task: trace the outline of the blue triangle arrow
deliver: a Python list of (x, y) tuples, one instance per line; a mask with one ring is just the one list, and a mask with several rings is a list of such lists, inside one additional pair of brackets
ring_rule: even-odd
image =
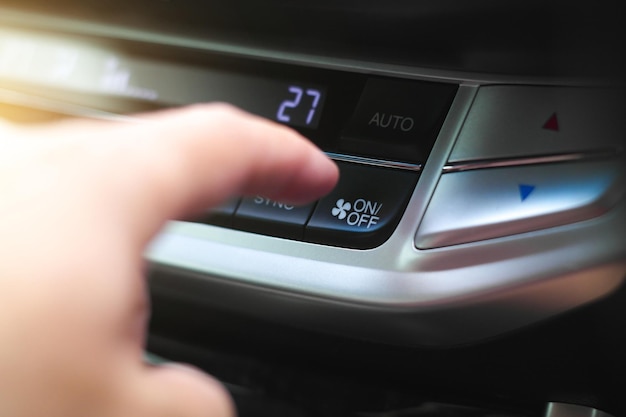
[(521, 201), (525, 201), (535, 189), (535, 185), (519, 184), (519, 189), (521, 200)]

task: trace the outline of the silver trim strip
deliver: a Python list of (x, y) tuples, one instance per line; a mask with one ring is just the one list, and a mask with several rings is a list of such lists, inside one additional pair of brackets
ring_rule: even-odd
[(391, 161), (372, 158), (362, 157), (329, 152), (325, 152), (326, 155), (332, 159), (338, 161), (348, 162), (366, 165), (405, 170), (418, 172), (422, 170), (422, 164), (417, 164)]
[(619, 150), (601, 150), (603, 151), (580, 153), (575, 153), (527, 157), (473, 161), (467, 162), (459, 162), (447, 163), (443, 168), (443, 173), (457, 172), (484, 169), (544, 164), (553, 163), (564, 162), (583, 161), (599, 159), (604, 159), (619, 156), (622, 152)]
[(563, 403), (549, 402), (545, 412), (544, 417), (613, 417), (613, 415), (607, 413), (591, 407)]
[(11, 105), (15, 105), (68, 116), (88, 118), (102, 120), (130, 122), (140, 122), (138, 118), (104, 111), (85, 106), (70, 103), (62, 101), (6, 89), (0, 87), (0, 103), (5, 103)]

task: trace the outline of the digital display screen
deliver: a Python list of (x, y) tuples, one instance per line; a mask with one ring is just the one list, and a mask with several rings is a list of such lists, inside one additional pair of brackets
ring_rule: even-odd
[(319, 88), (309, 88), (298, 85), (289, 85), (287, 89), (291, 97), (288, 99), (281, 101), (276, 114), (276, 120), (280, 122), (297, 126), (315, 128), (318, 124), (319, 117), (324, 99), (325, 92)]
[(209, 68), (127, 56), (99, 47), (69, 38), (43, 36), (0, 29), (0, 84), (15, 82), (38, 86), (117, 98), (128, 98), (156, 103), (165, 107), (204, 102), (227, 102), (255, 114), (290, 126), (314, 129), (318, 127), (327, 93), (327, 86), (287, 79), (279, 79)]

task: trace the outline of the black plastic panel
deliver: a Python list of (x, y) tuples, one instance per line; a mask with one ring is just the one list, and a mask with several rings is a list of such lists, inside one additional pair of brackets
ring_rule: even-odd
[(4, 5), (62, 15), (80, 20), (89, 20), (128, 27), (215, 41), (225, 41), (250, 46), (335, 57), (476, 72), (539, 76), (625, 76), (624, 7), (620, 0), (602, 0), (591, 3), (560, 0), (517, 0), (513, 1), (475, 0), (368, 1), (335, 0), (313, 1), (293, 0), (185, 0), (165, 1), (143, 0), (102, 2), (98, 0), (4, 0)]

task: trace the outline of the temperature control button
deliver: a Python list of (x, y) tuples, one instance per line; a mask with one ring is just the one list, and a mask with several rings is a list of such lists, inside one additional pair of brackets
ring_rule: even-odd
[(617, 150), (624, 147), (624, 139), (626, 106), (622, 93), (614, 90), (579, 88), (511, 86), (485, 86), (479, 90), (449, 159), (450, 162), (463, 162), (487, 159), (514, 158), (531, 156)]
[(623, 160), (617, 159), (611, 162), (603, 161), (568, 163), (479, 170), (443, 174), (416, 235), (416, 247), (426, 249), (477, 241), (543, 229), (593, 218), (607, 212), (624, 194), (625, 169)]
[(330, 194), (320, 200), (305, 230), (305, 240), (320, 243), (356, 248), (370, 248), (378, 245), (388, 239), (398, 222), (415, 187), (419, 174), (415, 172), (365, 166), (356, 164), (338, 163), (341, 174), (338, 185)]

